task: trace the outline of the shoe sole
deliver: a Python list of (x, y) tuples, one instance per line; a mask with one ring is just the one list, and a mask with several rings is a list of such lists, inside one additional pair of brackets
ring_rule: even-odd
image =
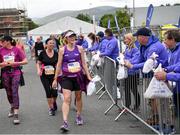
[(70, 130), (63, 127), (62, 127), (60, 128), (62, 132), (68, 132)]

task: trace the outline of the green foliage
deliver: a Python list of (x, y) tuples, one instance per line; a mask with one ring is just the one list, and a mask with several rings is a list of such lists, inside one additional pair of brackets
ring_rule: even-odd
[(91, 23), (92, 23), (92, 21), (91, 17), (87, 14), (79, 13), (81, 14), (78, 14), (76, 18), (80, 20), (85, 21)]
[(27, 18), (26, 22), (26, 26), (28, 26), (28, 30), (31, 30), (36, 28), (40, 26), (35, 23), (29, 18)]
[(127, 12), (126, 10), (119, 10), (114, 14), (105, 14), (105, 15), (101, 17), (100, 22), (100, 26), (105, 27), (107, 28), (108, 24), (108, 20), (110, 19), (111, 24), (111, 28), (116, 27), (114, 16), (116, 15), (116, 16), (118, 23), (119, 27), (121, 28), (126, 27), (130, 27), (130, 16)]

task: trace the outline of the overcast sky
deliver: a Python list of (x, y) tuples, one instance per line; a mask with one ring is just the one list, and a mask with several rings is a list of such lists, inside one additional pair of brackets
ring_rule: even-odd
[[(54, 13), (65, 10), (78, 10), (91, 8), (99, 6), (109, 6), (124, 7), (126, 4), (128, 7), (132, 7), (133, 5), (133, 0), (0, 0), (0, 8), (11, 8), (22, 7), (26, 7), (26, 8), (28, 12), (28, 16), (32, 18), (37, 18), (46, 16), (51, 14)], [(180, 0), (135, 0), (135, 7), (146, 7), (150, 5), (148, 4), (152, 4), (155, 6), (159, 6), (159, 5), (168, 3), (172, 4), (176, 3), (180, 3)]]

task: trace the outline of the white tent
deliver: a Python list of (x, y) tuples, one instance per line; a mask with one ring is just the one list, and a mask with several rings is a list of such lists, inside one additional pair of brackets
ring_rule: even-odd
[(106, 29), (98, 26), (94, 26), (93, 24), (85, 22), (75, 18), (67, 16), (67, 17), (62, 18), (58, 20), (51, 22), (45, 25), (39, 27), (30, 31), (28, 31), (28, 35), (31, 36), (47, 36), (51, 34), (59, 34), (68, 30), (72, 30), (76, 33), (81, 33), (85, 35), (86, 35), (91, 32), (95, 32), (94, 31), (95, 28), (96, 32), (100, 31), (104, 31)]

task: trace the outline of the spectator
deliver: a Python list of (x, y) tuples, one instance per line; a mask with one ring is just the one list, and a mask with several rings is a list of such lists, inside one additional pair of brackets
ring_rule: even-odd
[(178, 112), (180, 112), (180, 56), (179, 58), (180, 50), (180, 31), (178, 30), (168, 30), (164, 35), (165, 37), (164, 42), (166, 46), (169, 50), (168, 51), (168, 65), (165, 69), (165, 71), (159, 72), (156, 73), (155, 76), (158, 80), (164, 80), (175, 81), (177, 84), (173, 91), (173, 97), (176, 110), (176, 114)]
[(60, 43), (59, 40), (54, 36), (56, 35), (50, 35), (50, 38), (53, 39), (54, 43), (54, 49), (57, 53), (58, 52)]
[(87, 42), (82, 34), (80, 34), (77, 40), (76, 45), (80, 45), (81, 46), (85, 49), (89, 48), (88, 47), (88, 42)]
[(98, 45), (96, 37), (94, 33), (89, 33), (88, 36), (91, 41), (91, 47), (86, 50), (90, 52), (91, 52), (99, 50), (98, 49)]
[(104, 33), (101, 31), (99, 31), (96, 36), (97, 36), (98, 44), (99, 44), (98, 47), (99, 45), (98, 50), (101, 52), (99, 53), (103, 53), (104, 52), (107, 45), (108, 40), (104, 37)]
[[(153, 35), (152, 34), (151, 30), (147, 28), (144, 27), (137, 30), (137, 32), (133, 35), (138, 37), (137, 38), (137, 39), (140, 44), (140, 54), (137, 58), (130, 62), (131, 61), (125, 61), (125, 65), (129, 68), (133, 70), (135, 70), (142, 69), (146, 60), (149, 59), (153, 52), (155, 52), (158, 56), (157, 62), (162, 64), (162, 66), (166, 67), (168, 62), (168, 55), (166, 50), (159, 40)], [(148, 124), (152, 125), (157, 124), (159, 120), (158, 116), (157, 105), (156, 100), (152, 99), (151, 101), (150, 99), (150, 105), (152, 109), (152, 115), (147, 121)], [(150, 82), (152, 76), (153, 76), (151, 72), (150, 74), (146, 75), (144, 75), (143, 82), (143, 84), (146, 84), (148, 85), (147, 82)], [(145, 87), (142, 89), (144, 90), (147, 88)], [(145, 86), (147, 85), (143, 85)]]
[(108, 40), (107, 45), (104, 52), (100, 53), (100, 57), (105, 56), (107, 56), (111, 58), (116, 61), (116, 59), (119, 55), (119, 49), (117, 40), (113, 35), (113, 33), (111, 29), (106, 29), (105, 31), (106, 39)]
[[(133, 110), (137, 110), (137, 111), (139, 110), (140, 102), (140, 96), (137, 88), (138, 76), (138, 72), (134, 71), (130, 69), (128, 71), (128, 78), (125, 79), (125, 96), (126, 102), (125, 100), (126, 107), (128, 107), (129, 108), (131, 104), (131, 92), (133, 93), (135, 101), (135, 107), (134, 105)], [(124, 59), (126, 60), (130, 60), (128, 61), (132, 62), (134, 58), (135, 60), (139, 54), (139, 52), (138, 47), (137, 49), (134, 43), (134, 38), (132, 34), (130, 33), (129, 33), (124, 36), (124, 42), (126, 46), (126, 48), (124, 54)]]

